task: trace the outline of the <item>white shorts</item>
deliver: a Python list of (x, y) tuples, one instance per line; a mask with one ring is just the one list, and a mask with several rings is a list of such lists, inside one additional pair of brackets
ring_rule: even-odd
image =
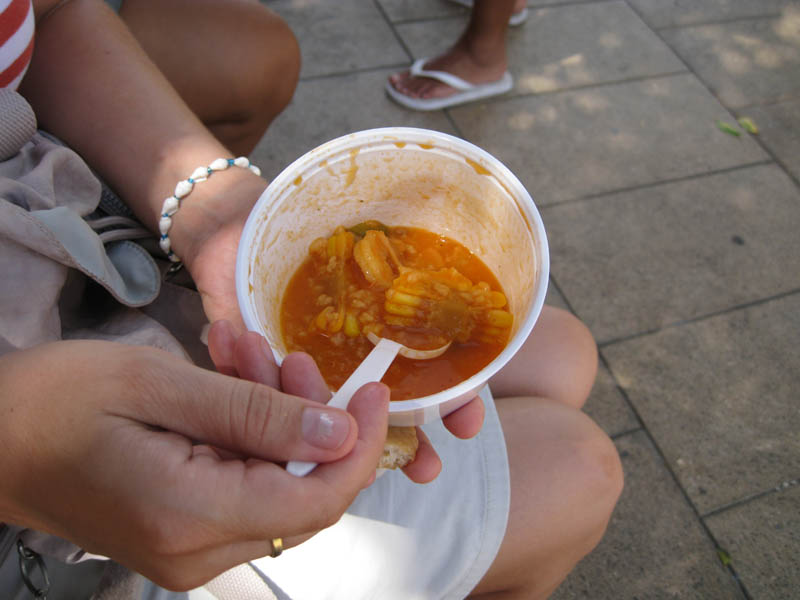
[(400, 471), (387, 471), (371, 486), (362, 492), (340, 521), (300, 546), (287, 550), (278, 559), (262, 558), (250, 564), (266, 579), (279, 600), (370, 600), (461, 599), (468, 595), (486, 573), (495, 558), (505, 534), (510, 503), (510, 479), (505, 442), (495, 406), (487, 386), (481, 394), (487, 407), (482, 433), (470, 440), (457, 440), (438, 422), (423, 427), (442, 459), (443, 469), (436, 481), (423, 485), (411, 483)]
[(443, 469), (437, 480), (423, 485), (411, 483), (400, 471), (386, 471), (372, 486), (362, 491), (340, 521), (299, 546), (287, 550), (278, 558), (262, 558), (224, 574), (204, 587), (184, 593), (170, 592), (146, 581), (141, 600), (246, 600), (275, 598), (279, 600), (422, 600), (461, 599), (467, 596), (487, 572), (495, 558), (505, 534), (510, 504), (510, 480), (506, 446), (493, 398), (486, 387), (481, 394), (486, 407), (484, 425), (479, 435), (470, 440), (455, 439), (439, 421), (423, 427), (442, 459)]

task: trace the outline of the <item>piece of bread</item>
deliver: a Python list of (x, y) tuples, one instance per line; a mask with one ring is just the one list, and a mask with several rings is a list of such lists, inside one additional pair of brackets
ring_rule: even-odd
[(389, 426), (387, 434), (387, 438), (384, 447), (383, 454), (378, 464), (378, 468), (389, 469), (401, 468), (413, 460), (416, 454), (418, 447), (418, 441), (416, 427), (399, 427)]

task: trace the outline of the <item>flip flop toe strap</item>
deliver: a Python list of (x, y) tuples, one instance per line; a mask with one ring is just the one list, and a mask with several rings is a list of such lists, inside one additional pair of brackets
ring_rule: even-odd
[(415, 61), (412, 65), (409, 71), (412, 76), (420, 77), (424, 77), (436, 80), (460, 91), (466, 91), (475, 88), (475, 86), (459, 77), (445, 71), (431, 70), (424, 69), (424, 65), (427, 59), (422, 58)]

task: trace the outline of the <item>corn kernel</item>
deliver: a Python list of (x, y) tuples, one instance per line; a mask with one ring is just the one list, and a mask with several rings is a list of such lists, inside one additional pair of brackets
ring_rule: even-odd
[(506, 297), (501, 292), (497, 291), (491, 291), (490, 296), (491, 305), (495, 308), (501, 308), (506, 305), (507, 301)]
[(416, 315), (416, 309), (412, 306), (394, 303), (387, 300), (385, 303), (384, 307), (387, 313), (393, 314), (399, 316), (412, 317)]
[(336, 243), (335, 236), (331, 236), (327, 241), (327, 254), (330, 259), (336, 256)]
[(343, 261), (347, 259), (351, 254), (354, 241), (354, 235), (340, 227), (338, 227), (332, 236), (327, 239), (327, 254), (329, 258), (337, 258)]
[(413, 295), (393, 289), (389, 289), (386, 293), (386, 298), (394, 303), (398, 303), (416, 307), (422, 305), (423, 299), (418, 295)]
[(360, 334), (360, 330), (357, 318), (351, 313), (347, 313), (345, 317), (344, 326), (344, 332), (346, 336), (351, 337), (356, 337)]
[(426, 288), (418, 282), (412, 282), (410, 285), (409, 282), (400, 282), (396, 281), (393, 285), (392, 289), (398, 292), (424, 298), (434, 299), (437, 297), (432, 292), (432, 290)]
[(513, 317), (508, 311), (498, 310), (489, 310), (487, 314), (487, 322), (494, 327), (503, 328), (510, 328), (513, 322)]

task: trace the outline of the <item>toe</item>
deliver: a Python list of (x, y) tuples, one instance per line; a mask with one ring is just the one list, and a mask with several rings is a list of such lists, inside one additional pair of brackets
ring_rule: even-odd
[(410, 74), (408, 70), (395, 73), (389, 76), (389, 82), (399, 91), (403, 87), (404, 83), (408, 78)]

